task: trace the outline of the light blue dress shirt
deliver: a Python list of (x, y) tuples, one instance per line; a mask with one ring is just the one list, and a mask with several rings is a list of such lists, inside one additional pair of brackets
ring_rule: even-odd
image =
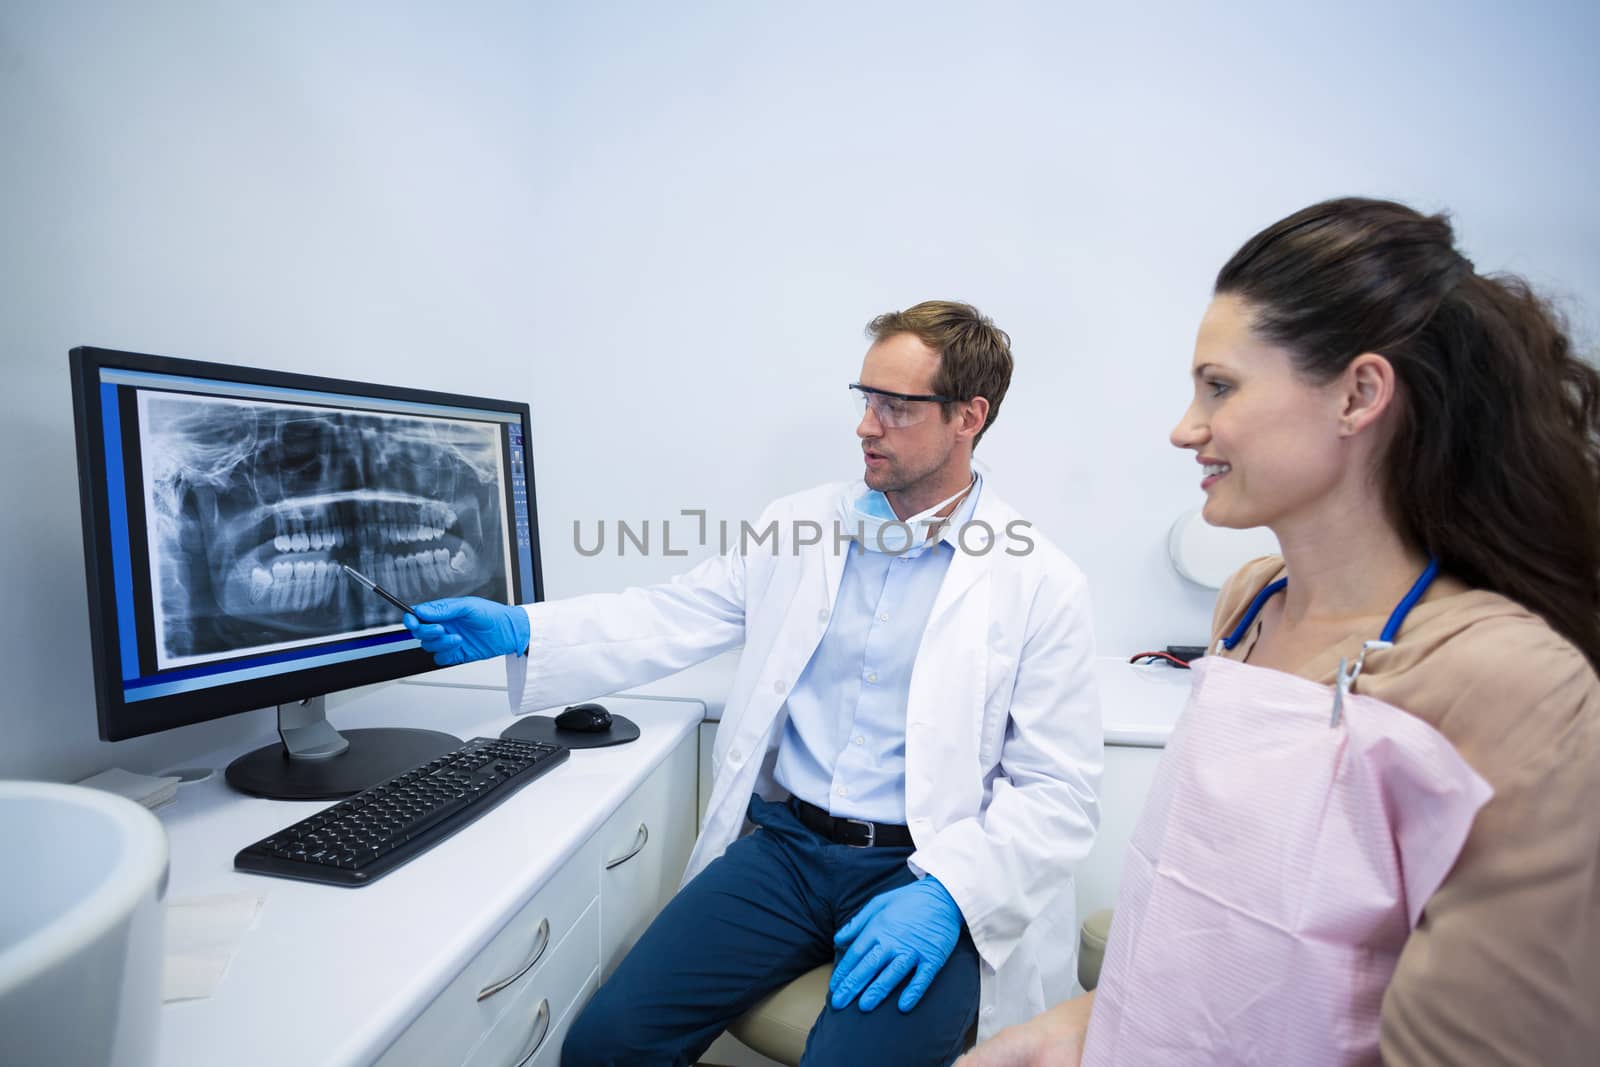
[(837, 816), (890, 824), (905, 824), (905, 736), (909, 685), (917, 651), (935, 600), (954, 554), (957, 531), (971, 518), (982, 486), (981, 477), (936, 539), (925, 541), (898, 555), (874, 551), (861, 552), (857, 543), (849, 542), (838, 594), (825, 635), (786, 700), (787, 719), (774, 771), (775, 780), (790, 793)]

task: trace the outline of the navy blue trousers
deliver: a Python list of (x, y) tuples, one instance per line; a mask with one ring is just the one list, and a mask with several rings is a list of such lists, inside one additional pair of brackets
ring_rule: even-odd
[[(905, 862), (912, 848), (855, 848), (834, 844), (801, 824), (788, 803), (771, 803), (753, 797), (748, 814), (758, 828), (735, 843), (673, 897), (573, 1024), (562, 1049), (562, 1067), (692, 1065), (726, 1026), (770, 992), (819, 965), (838, 961), (832, 938), (866, 902), (878, 894), (915, 880)], [(839, 1011), (824, 1005), (807, 1041), (803, 1063), (808, 1067), (847, 1064), (945, 1065), (961, 1054), (965, 1037), (976, 1019), (979, 989), (979, 956), (965, 928), (954, 951), (920, 1002), (907, 1014), (898, 1010), (898, 989), (870, 1013), (861, 1011), (857, 1000)]]

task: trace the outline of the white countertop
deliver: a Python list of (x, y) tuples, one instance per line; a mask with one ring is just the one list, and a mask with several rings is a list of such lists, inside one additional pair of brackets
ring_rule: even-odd
[[(1131, 665), (1126, 657), (1098, 656), (1093, 662), (1101, 698), (1106, 744), (1142, 747), (1164, 747), (1188, 697), (1191, 672), (1164, 663)], [(720, 720), (726, 692), (731, 689), (738, 653), (728, 653), (652, 684), (630, 691), (631, 695), (699, 699), (707, 706), (707, 719)], [(425, 680), (505, 688), (505, 667), (499, 660), (468, 664), (421, 677)]]
[(1192, 676), (1190, 671), (1165, 664), (1137, 665), (1113, 657), (1098, 657), (1095, 662), (1096, 679), (1099, 685), (1106, 744), (1142, 747), (1164, 747), (1188, 699)]
[[(332, 803), (273, 801), (241, 795), (225, 785), (220, 769), (238, 752), (217, 753), (213, 778), (181, 788), (175, 801), (157, 812), (171, 839), (170, 900), (247, 892), (264, 898), (256, 926), (246, 934), (227, 974), (212, 997), (163, 1005), (160, 1063), (171, 1065), (363, 1064), (376, 1058), (536, 891), (591, 837), (610, 813), (704, 717), (700, 702), (610, 697), (604, 703), (641, 726), (640, 740), (620, 746), (580, 751), (444, 842), (369, 886), (348, 889), (240, 873), (231, 866), (236, 851)], [(503, 689), (400, 683), (371, 689), (328, 710), (335, 727), (376, 726), (432, 727), (466, 738), (496, 735), (512, 722)]]

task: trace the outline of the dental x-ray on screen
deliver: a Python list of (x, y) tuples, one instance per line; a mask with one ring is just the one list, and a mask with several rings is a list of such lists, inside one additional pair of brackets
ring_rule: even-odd
[(498, 428), (491, 423), (142, 389), (138, 397), (140, 449), (157, 659), (160, 669), (303, 646), (395, 627), (400, 613), (343, 575), (339, 564), (348, 563), (409, 602), (472, 594), (506, 602), (511, 563), (505, 516), (506, 480)]

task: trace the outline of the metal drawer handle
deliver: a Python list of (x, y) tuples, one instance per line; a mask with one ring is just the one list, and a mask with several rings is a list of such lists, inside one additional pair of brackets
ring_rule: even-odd
[(607, 862), (605, 866), (606, 870), (613, 869), (632, 859), (643, 850), (648, 841), (648, 830), (647, 825), (641, 823), (636, 835), (636, 844), (627, 854), (621, 857)]
[(543, 1041), (547, 1035), (550, 1023), (550, 1011), (548, 999), (542, 999), (539, 1005), (536, 1016), (537, 1035), (528, 1051), (517, 1063), (517, 1067), (525, 1067), (531, 1061), (542, 1045)]
[(538, 961), (548, 946), (550, 934), (549, 919), (541, 919), (536, 936), (536, 945), (529, 957), (516, 973), (493, 983), (479, 991), (476, 999), (480, 1002), (498, 993), (516, 982), (529, 972)]

